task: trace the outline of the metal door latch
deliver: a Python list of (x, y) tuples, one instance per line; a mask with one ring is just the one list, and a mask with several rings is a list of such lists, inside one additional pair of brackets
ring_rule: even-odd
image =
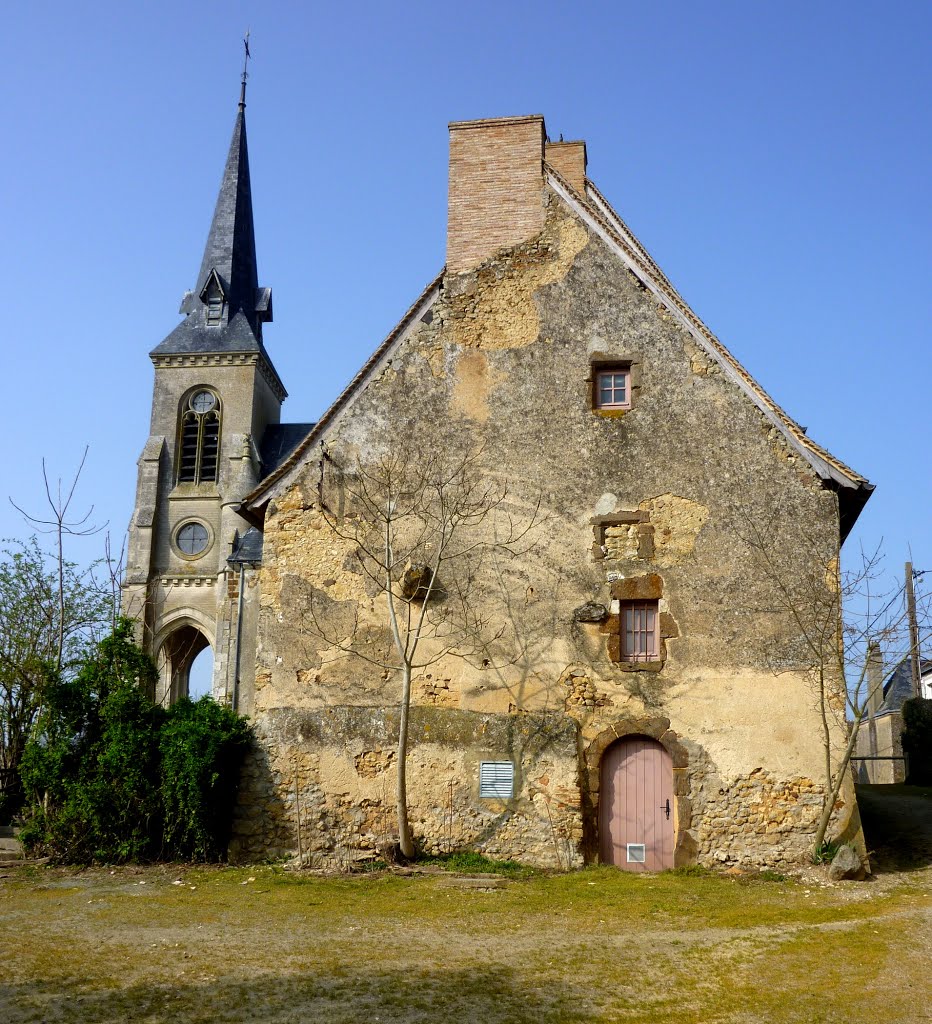
[(665, 805), (661, 805), (661, 810), (664, 810), (665, 812), (666, 819), (669, 820), (671, 811), (669, 798), (665, 801)]

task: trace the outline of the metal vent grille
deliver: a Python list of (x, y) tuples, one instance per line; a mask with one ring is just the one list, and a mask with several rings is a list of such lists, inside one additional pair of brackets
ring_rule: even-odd
[(480, 797), (487, 798), (509, 799), (513, 797), (514, 785), (514, 766), (512, 762), (480, 762)]

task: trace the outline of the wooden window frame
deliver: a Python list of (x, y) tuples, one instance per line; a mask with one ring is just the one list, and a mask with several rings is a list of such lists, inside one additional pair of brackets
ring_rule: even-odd
[[(593, 380), (593, 408), (599, 410), (629, 410), (632, 406), (632, 376), (630, 366), (618, 365), (614, 366), (600, 366), (594, 369)], [(603, 389), (602, 381), (606, 378), (613, 378), (611, 389), (613, 393), (619, 389), (614, 382), (615, 377), (623, 377), (625, 400), (620, 402), (614, 401), (606, 402), (602, 400), (601, 393)]]
[[(620, 661), (626, 664), (641, 664), (658, 662), (661, 657), (660, 613), (658, 600), (622, 600), (619, 607), (621, 641), (620, 646)], [(635, 616), (642, 612), (645, 616), (643, 628), (628, 629), (629, 616)], [(644, 638), (650, 637), (650, 648), (643, 650), (637, 649), (648, 644), (636, 642), (631, 647), (628, 636)]]

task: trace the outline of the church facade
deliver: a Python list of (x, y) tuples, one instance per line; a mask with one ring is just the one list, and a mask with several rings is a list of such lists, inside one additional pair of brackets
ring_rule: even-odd
[[(394, 838), (399, 728), (407, 728), (407, 800), (415, 841), (430, 852), (462, 848), (563, 868), (600, 860), (634, 871), (690, 864), (784, 865), (806, 856), (822, 804), (824, 742), (799, 628), (779, 597), (785, 581), (810, 580), (815, 550), (830, 564), (872, 490), (869, 483), (807, 437), (694, 314), (588, 176), (584, 142), (550, 142), (540, 115), (451, 123), (447, 263), (317, 423), (281, 424), (285, 390), (264, 345), (263, 328), (272, 318), (271, 290), (258, 285), (243, 98), (196, 287), (183, 298), (183, 322), (151, 353), (155, 375), (151, 434), (140, 458), (124, 603), (160, 668), (159, 701), (184, 695), (191, 659), (209, 643), (214, 653), (213, 693), (253, 719), (258, 743), (243, 778), (233, 857), (252, 859), (302, 854), (305, 862), (345, 865), (370, 857)], [(835, 833), (860, 841), (853, 789), (847, 786), (836, 808)], [(402, 723), (403, 687), (410, 686), (410, 721)], [(830, 573), (817, 584), (830, 596), (838, 581)], [(844, 726), (835, 723), (829, 741), (843, 743)]]

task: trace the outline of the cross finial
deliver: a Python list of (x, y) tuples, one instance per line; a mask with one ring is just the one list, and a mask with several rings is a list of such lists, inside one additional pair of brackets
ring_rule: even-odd
[(239, 108), (242, 112), (245, 108), (246, 85), (248, 77), (248, 61), (251, 56), (249, 45), (250, 30), (248, 28), (243, 40), (244, 48), (244, 62), (241, 80), (241, 90), (239, 104)]

